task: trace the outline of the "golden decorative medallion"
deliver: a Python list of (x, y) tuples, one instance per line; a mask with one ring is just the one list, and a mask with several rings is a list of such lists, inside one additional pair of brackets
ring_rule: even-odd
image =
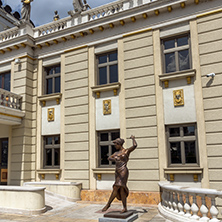
[(50, 108), (49, 110), (48, 108), (48, 122), (50, 122), (54, 121), (54, 108)]
[(103, 103), (103, 113), (104, 115), (108, 115), (111, 114), (111, 100), (104, 100)]
[(174, 106), (183, 106), (184, 104), (184, 96), (183, 89), (179, 89), (181, 90), (175, 90), (173, 91), (174, 99)]

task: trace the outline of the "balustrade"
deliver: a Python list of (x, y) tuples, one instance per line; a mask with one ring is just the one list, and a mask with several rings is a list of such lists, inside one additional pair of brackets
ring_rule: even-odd
[[(159, 204), (159, 212), (166, 218), (173, 221), (182, 222), (192, 222), (196, 221), (213, 222), (218, 222), (220, 221), (217, 217), (219, 213), (215, 203), (215, 198), (217, 197), (222, 198), (222, 191), (218, 191), (213, 189), (193, 188), (184, 187), (173, 185), (168, 184), (170, 183), (161, 183), (160, 181), (159, 185), (162, 190), (162, 200)], [(197, 204), (197, 197), (201, 200), (201, 204)], [(206, 198), (209, 203), (207, 208), (206, 202)]]
[(13, 27), (15, 28), (12, 28), (8, 30), (1, 32), (0, 38), (0, 42), (1, 42), (15, 38), (19, 36), (19, 28), (17, 27)]
[(4, 89), (0, 89), (0, 106), (8, 107), (11, 108), (19, 110), (21, 110), (21, 98), (22, 98), (21, 96), (5, 90)]

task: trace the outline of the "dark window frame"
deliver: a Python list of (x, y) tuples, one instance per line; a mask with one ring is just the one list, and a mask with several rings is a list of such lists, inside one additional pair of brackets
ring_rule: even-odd
[[(119, 75), (118, 64), (118, 50), (113, 50), (115, 51), (105, 52), (107, 53), (97, 54), (96, 57), (96, 65), (97, 63), (96, 68), (97, 68), (96, 83), (97, 85), (101, 85), (101, 86), (103, 85), (110, 84), (110, 73), (109, 66), (116, 65), (117, 65), (117, 78), (118, 80), (116, 82), (120, 81), (119, 80)], [(99, 73), (99, 68), (104, 68), (102, 67), (107, 67), (106, 76), (107, 78), (107, 82), (104, 84), (100, 84)], [(117, 54), (117, 60), (111, 61), (110, 63), (109, 59), (109, 55), (115, 53)], [(107, 62), (105, 63), (99, 64), (99, 57), (104, 57), (102, 56), (107, 56)]]
[[(11, 72), (10, 71), (8, 72), (0, 73), (0, 88), (5, 90), (10, 91), (11, 89)], [(8, 75), (9, 75), (9, 79), (8, 86), (9, 84), (9, 88), (8, 90), (5, 84), (6, 83), (5, 80), (6, 79), (5, 76)]]
[[(59, 64), (61, 63), (50, 66), (44, 67), (45, 79), (44, 78), (45, 84), (44, 94), (48, 95), (56, 93), (60, 93), (61, 91), (61, 64)], [(51, 79), (52, 79), (52, 92), (50, 93), (48, 93), (47, 82), (47, 80)], [(56, 92), (55, 87), (56, 89), (55, 79), (59, 77), (60, 79), (60, 81), (59, 92)], [(59, 67), (60, 72), (58, 73), (56, 73), (56, 68)], [(53, 73), (51, 74), (49, 74), (50, 70), (53, 70)]]
[[(100, 131), (97, 133), (98, 149), (98, 166), (101, 168), (114, 168), (115, 166), (116, 165), (111, 162), (113, 161), (109, 161), (109, 165), (101, 164), (102, 159), (101, 158), (101, 146), (108, 146), (109, 153), (108, 154), (107, 158), (115, 152), (117, 151), (115, 150), (112, 154), (112, 146), (114, 146), (113, 142), (111, 141), (113, 141), (111, 135), (113, 133), (118, 133), (119, 135), (116, 139), (119, 137), (120, 137), (120, 130), (109, 130), (105, 131)], [(105, 133), (103, 134), (108, 133), (108, 141), (101, 141), (101, 134)]]
[[(61, 145), (60, 140), (60, 135), (50, 135), (48, 136), (44, 136), (43, 139), (43, 148), (44, 152), (43, 165), (44, 169), (59, 169), (60, 167), (60, 143)], [(47, 153), (46, 155), (47, 150), (52, 150), (52, 163), (51, 165), (47, 165), (46, 163), (46, 159)], [(59, 149), (59, 155), (58, 162), (59, 160), (59, 165), (55, 165), (55, 149)], [(52, 144), (46, 144), (46, 139), (51, 137), (52, 139)], [(59, 137), (59, 144), (55, 144), (55, 137)]]
[[(178, 72), (192, 69), (192, 62), (191, 45), (191, 40), (190, 35), (189, 33), (185, 33), (183, 34), (174, 36), (168, 37), (170, 38), (165, 38), (161, 40), (162, 48), (162, 54), (163, 68), (163, 72), (167, 74), (168, 73)], [(178, 52), (180, 51), (187, 50), (188, 48), (189, 54), (189, 67), (188, 69), (180, 70), (179, 67), (179, 57)], [(172, 53), (175, 52), (175, 56), (176, 70), (171, 72), (167, 72), (166, 67), (166, 65), (165, 54)], [(188, 37), (188, 43), (187, 45), (179, 46), (177, 48), (177, 39), (181, 38), (183, 37)], [(169, 41), (171, 40), (175, 40), (175, 47), (173, 48), (168, 49), (164, 49), (164, 42)]]
[[(199, 154), (198, 141), (197, 128), (196, 123), (192, 123), (194, 124), (188, 124), (172, 125), (166, 126), (166, 136), (167, 144), (168, 162), (168, 166), (171, 167), (181, 167), (179, 166), (186, 167), (195, 167), (199, 166)], [(185, 144), (185, 142), (195, 142), (195, 147), (196, 163), (186, 163)], [(172, 163), (171, 156), (170, 143), (180, 143), (181, 153), (181, 163)], [(193, 126), (195, 128), (194, 133), (194, 135), (184, 135), (184, 127), (191, 127)], [(173, 128), (179, 128), (179, 136), (170, 136), (170, 129)]]

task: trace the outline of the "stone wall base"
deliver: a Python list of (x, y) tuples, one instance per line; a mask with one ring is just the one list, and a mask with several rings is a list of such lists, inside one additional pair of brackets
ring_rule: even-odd
[[(158, 192), (146, 192), (134, 191), (130, 191), (129, 195), (127, 199), (127, 203), (132, 204), (143, 204), (158, 205), (160, 201), (160, 193)], [(110, 190), (82, 190), (81, 193), (81, 199), (82, 201), (101, 202), (107, 202), (109, 198), (112, 191)], [(115, 198), (114, 202), (118, 202), (117, 198), (116, 200)]]

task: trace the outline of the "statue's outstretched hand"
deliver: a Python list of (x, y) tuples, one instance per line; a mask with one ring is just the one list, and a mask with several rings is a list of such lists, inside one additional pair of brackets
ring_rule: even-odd
[(135, 139), (135, 136), (131, 135), (130, 138), (131, 139)]

